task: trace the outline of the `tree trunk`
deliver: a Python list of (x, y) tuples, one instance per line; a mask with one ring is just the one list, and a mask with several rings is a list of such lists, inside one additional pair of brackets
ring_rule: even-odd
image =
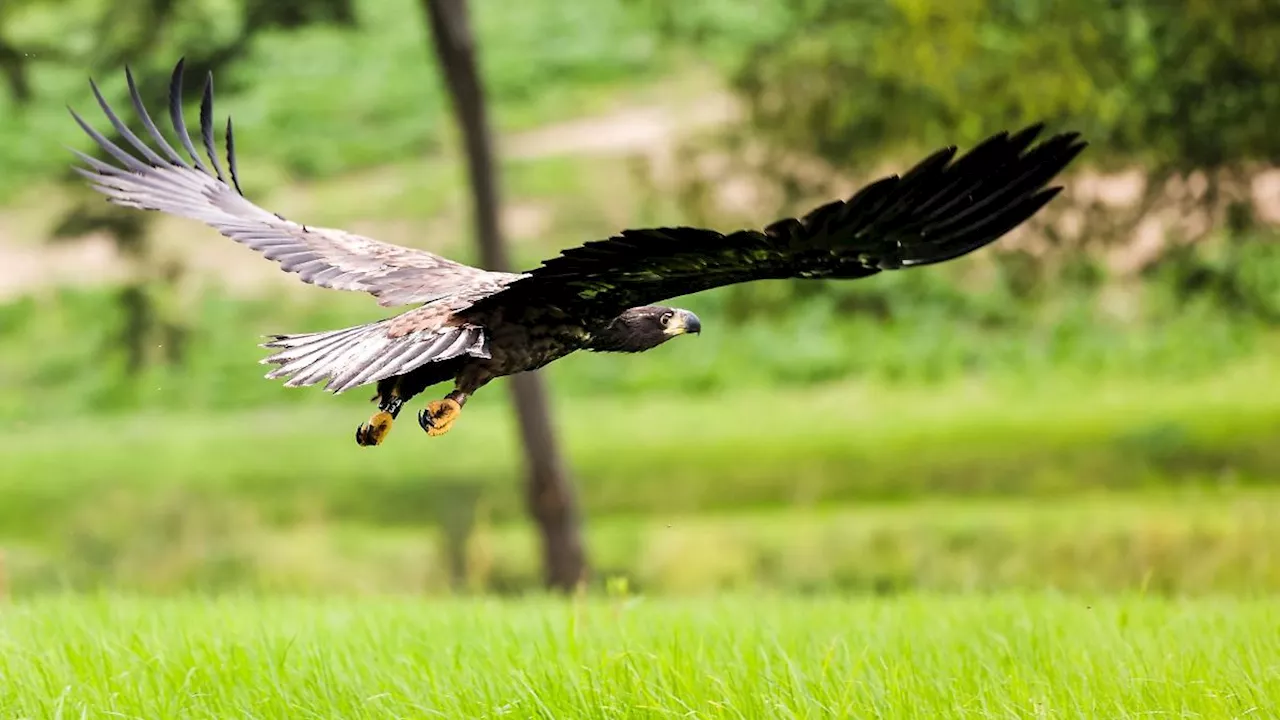
[[(421, 0), (429, 22), (435, 54), (444, 74), (464, 140), (474, 199), (475, 221), (482, 263), (487, 269), (505, 271), (511, 269), (499, 228), (499, 202), (494, 170), (493, 145), (475, 57), (474, 43), (465, 0)], [(543, 383), (537, 373), (523, 373), (510, 378), (525, 456), (527, 477), (526, 489), (528, 508), (539, 526), (543, 545), (545, 577), (550, 588), (571, 591), (586, 575), (586, 557), (580, 534), (578, 511), (573, 491), (556, 443)]]

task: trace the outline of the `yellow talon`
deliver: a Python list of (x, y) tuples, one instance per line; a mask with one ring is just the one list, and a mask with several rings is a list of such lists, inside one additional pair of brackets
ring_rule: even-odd
[(387, 411), (379, 411), (372, 416), (369, 422), (358, 427), (356, 433), (356, 442), (362, 446), (375, 446), (381, 444), (392, 427), (395, 418)]
[(429, 436), (437, 436), (445, 434), (449, 430), (460, 414), (462, 408), (458, 402), (452, 399), (448, 398), (429, 402), (424, 410), (419, 413), (419, 423)]

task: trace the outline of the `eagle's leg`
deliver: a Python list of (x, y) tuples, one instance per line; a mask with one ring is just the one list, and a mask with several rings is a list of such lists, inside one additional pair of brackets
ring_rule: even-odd
[(381, 392), (375, 397), (379, 402), (379, 411), (372, 416), (368, 423), (358, 426), (356, 433), (356, 443), (361, 446), (375, 446), (381, 444), (390, 430), (404, 403), (404, 399), (399, 396), (395, 387), (385, 392)]
[(442, 399), (429, 402), (424, 410), (420, 412), (418, 417), (419, 423), (429, 436), (437, 436), (445, 434), (457, 419), (470, 394), (459, 389), (455, 389)]

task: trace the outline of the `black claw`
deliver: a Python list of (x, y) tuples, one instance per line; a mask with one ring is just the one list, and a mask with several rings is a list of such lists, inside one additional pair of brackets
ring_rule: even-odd
[(370, 428), (365, 424), (360, 424), (355, 431), (355, 436), (357, 444), (361, 446), (367, 446), (367, 435)]
[(419, 424), (423, 430), (428, 430), (434, 427), (434, 421), (427, 409), (422, 409), (418, 415), (418, 420)]

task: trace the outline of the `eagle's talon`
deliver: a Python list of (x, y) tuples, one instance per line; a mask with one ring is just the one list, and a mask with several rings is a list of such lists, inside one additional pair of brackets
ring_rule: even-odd
[(450, 398), (430, 402), (425, 409), (419, 412), (418, 419), (420, 425), (429, 436), (437, 436), (445, 434), (456, 420), (461, 410), (461, 405), (456, 401)]
[(356, 430), (356, 441), (358, 445), (367, 447), (380, 445), (388, 434), (393, 424), (393, 417), (389, 412), (381, 411), (373, 415), (369, 422), (358, 426)]

